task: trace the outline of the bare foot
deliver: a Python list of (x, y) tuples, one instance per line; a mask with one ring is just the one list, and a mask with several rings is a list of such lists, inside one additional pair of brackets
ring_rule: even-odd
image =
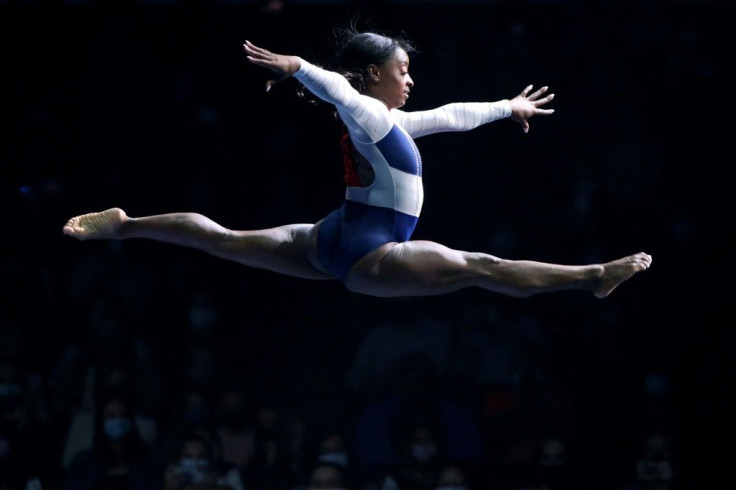
[(637, 273), (649, 268), (652, 261), (652, 257), (645, 253), (642, 252), (603, 264), (603, 273), (593, 289), (593, 294), (598, 298), (604, 298), (610, 294), (616, 287)]
[(125, 212), (119, 208), (113, 208), (100, 212), (86, 214), (71, 218), (63, 228), (63, 233), (81, 240), (94, 239), (107, 239), (116, 237), (116, 232), (121, 225), (129, 220)]

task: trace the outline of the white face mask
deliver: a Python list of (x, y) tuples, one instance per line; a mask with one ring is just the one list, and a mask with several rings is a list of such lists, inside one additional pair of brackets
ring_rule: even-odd
[(179, 472), (187, 483), (196, 484), (203, 482), (205, 480), (208, 463), (206, 459), (202, 458), (181, 458), (178, 465)]
[(341, 452), (328, 452), (319, 455), (319, 462), (334, 464), (345, 468), (348, 464), (348, 458), (346, 454)]
[(197, 330), (203, 330), (211, 327), (217, 323), (217, 312), (214, 308), (195, 306), (188, 311), (188, 318), (192, 327)]
[(181, 458), (179, 462), (179, 467), (186, 469), (198, 469), (203, 470), (208, 467), (208, 463), (206, 459), (202, 458)]
[(111, 439), (116, 440), (120, 440), (131, 432), (132, 428), (132, 424), (129, 419), (117, 416), (105, 419), (103, 429), (106, 435)]

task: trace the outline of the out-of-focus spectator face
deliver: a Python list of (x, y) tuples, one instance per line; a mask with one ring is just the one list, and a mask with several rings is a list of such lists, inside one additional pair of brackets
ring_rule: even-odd
[(241, 392), (237, 390), (230, 390), (222, 394), (218, 407), (217, 420), (219, 427), (235, 431), (244, 429), (247, 424), (247, 403), (245, 395)]
[(465, 473), (460, 467), (454, 466), (448, 466), (442, 469), (437, 479), (436, 490), (467, 490), (468, 481)]
[(333, 434), (326, 437), (322, 442), (319, 449), (318, 461), (337, 465), (343, 467), (347, 467), (349, 462), (346, 445), (343, 438), (338, 434)]
[(652, 459), (669, 459), (671, 455), (669, 440), (667, 437), (661, 434), (651, 434), (645, 438), (643, 452), (645, 458)]
[(196, 438), (190, 438), (183, 442), (180, 452), (179, 460), (175, 470), (177, 477), (183, 485), (189, 484), (193, 485), (202, 484), (210, 480), (214, 476), (211, 472), (213, 466), (211, 460), (212, 456), (207, 444), (204, 440)]
[(642, 450), (642, 456), (637, 462), (637, 477), (640, 482), (669, 482), (673, 477), (672, 457), (669, 438), (664, 435), (655, 433), (645, 437)]
[(119, 400), (111, 400), (104, 405), (102, 414), (103, 418), (103, 429), (108, 438), (113, 441), (119, 441), (129, 434), (133, 428), (132, 423), (128, 415), (128, 411), (125, 403)]
[(209, 405), (204, 395), (197, 391), (192, 391), (185, 396), (181, 417), (183, 421), (187, 426), (200, 427), (205, 425), (209, 417), (210, 411)]
[(567, 454), (565, 445), (561, 440), (554, 438), (545, 441), (541, 448), (540, 463), (543, 466), (564, 466), (567, 462)]
[(309, 490), (333, 490), (344, 489), (344, 484), (342, 475), (337, 468), (327, 465), (320, 465), (315, 468), (311, 474)]
[(332, 434), (324, 439), (320, 446), (321, 452), (342, 452), (346, 450), (345, 444), (343, 438), (338, 434)]
[(434, 460), (437, 456), (437, 443), (434, 433), (428, 429), (424, 428), (417, 428), (412, 434), (410, 440), (410, 449), (412, 458), (420, 463), (426, 463)]
[(279, 415), (278, 411), (272, 408), (266, 407), (260, 407), (257, 412), (257, 421), (259, 426), (263, 429), (270, 429), (275, 428), (279, 421)]
[(207, 450), (205, 445), (202, 441), (196, 440), (190, 440), (186, 441), (182, 447), (181, 454), (181, 458), (202, 459), (208, 459)]

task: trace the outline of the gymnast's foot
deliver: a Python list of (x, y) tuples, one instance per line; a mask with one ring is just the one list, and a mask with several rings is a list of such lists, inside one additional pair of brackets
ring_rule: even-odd
[(646, 253), (640, 252), (640, 253), (625, 257), (603, 264), (603, 273), (593, 288), (593, 294), (598, 298), (604, 298), (610, 294), (616, 287), (637, 273), (645, 270), (649, 268), (652, 261), (652, 257)]
[(113, 208), (100, 212), (86, 214), (71, 218), (63, 228), (63, 233), (81, 240), (94, 239), (108, 239), (117, 237), (117, 232), (120, 226), (129, 220), (125, 212), (119, 208)]

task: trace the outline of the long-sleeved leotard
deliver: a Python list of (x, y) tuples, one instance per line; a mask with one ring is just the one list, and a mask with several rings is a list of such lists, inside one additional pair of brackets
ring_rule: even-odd
[(349, 270), (358, 260), (385, 243), (409, 241), (416, 224), (423, 204), (422, 161), (413, 138), (440, 132), (465, 131), (511, 115), (509, 100), (487, 103), (451, 103), (435, 109), (425, 111), (407, 112), (396, 109), (389, 110), (380, 100), (361, 94), (340, 74), (322, 69), (300, 58), (301, 67), (294, 75), (304, 86), (319, 98), (334, 105), (347, 130), (355, 151), (370, 164), (373, 174), (372, 182), (366, 185), (356, 181), (347, 181), (346, 199), (343, 205), (325, 218), (320, 226), (318, 238), (318, 251), (324, 266), (341, 279), (345, 278)]

